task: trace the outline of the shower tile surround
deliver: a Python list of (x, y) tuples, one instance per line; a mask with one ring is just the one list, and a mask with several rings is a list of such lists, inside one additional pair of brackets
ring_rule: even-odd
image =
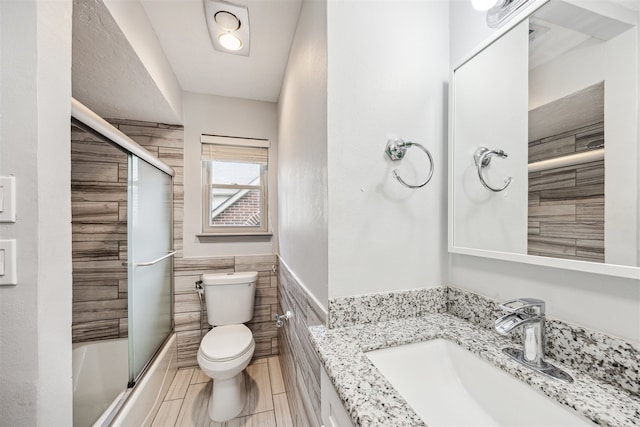
[[(528, 254), (533, 255), (598, 262), (605, 262), (604, 243), (604, 222), (605, 172), (604, 161), (597, 161), (575, 166), (571, 166), (529, 173), (528, 234)], [(529, 163), (567, 155), (589, 151), (588, 143), (604, 141), (604, 121), (539, 140), (529, 142)]]
[(71, 136), (72, 258), (73, 272), (72, 341), (76, 342), (127, 337), (127, 267), (122, 265), (127, 259), (127, 156), (120, 150), (79, 129), (72, 127)]
[[(498, 306), (498, 301), (454, 287), (448, 286), (435, 288), (329, 299), (329, 330), (323, 326), (310, 327), (310, 333), (313, 344), (347, 411), (356, 425), (370, 426), (386, 425), (393, 420), (394, 425), (425, 425), (422, 421), (364, 355), (365, 351), (438, 338), (445, 338), (458, 344), (543, 392), (550, 397), (575, 409), (580, 413), (602, 425), (615, 426), (640, 426), (640, 345), (612, 337), (552, 318), (547, 321), (547, 357), (564, 367), (574, 376), (576, 382), (570, 386), (548, 380), (504, 356), (499, 349), (521, 339), (517, 330), (507, 338), (493, 332), (493, 321), (504, 313)], [(400, 307), (430, 299), (431, 313), (413, 309), (404, 316)], [(394, 318), (389, 313), (398, 314)]]
[[(127, 337), (127, 270), (121, 265), (127, 258), (127, 158), (121, 151), (83, 131), (72, 128), (73, 285), (73, 342)], [(222, 273), (238, 271), (259, 271), (256, 293), (254, 316), (248, 327), (252, 330), (256, 346), (254, 359), (278, 354), (277, 332), (273, 320), (277, 307), (277, 276), (272, 267), (276, 264), (275, 255), (186, 258), (182, 257), (183, 239), (184, 176), (183, 147), (184, 130), (181, 126), (115, 119), (107, 120), (151, 153), (173, 168), (174, 211), (173, 216), (174, 248), (178, 251), (174, 259), (174, 319), (178, 345), (178, 367), (197, 366), (196, 354), (200, 341), (200, 305), (195, 289), (195, 283), (203, 273)], [(204, 327), (209, 328), (205, 312)]]

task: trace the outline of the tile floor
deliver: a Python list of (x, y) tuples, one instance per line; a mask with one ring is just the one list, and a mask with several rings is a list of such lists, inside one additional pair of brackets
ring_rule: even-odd
[(212, 380), (205, 375), (199, 368), (183, 368), (178, 371), (153, 422), (152, 427), (292, 427), (292, 421), (280, 367), (280, 362), (278, 356), (254, 360), (246, 369), (247, 401), (243, 410), (239, 416), (225, 423), (212, 422), (208, 416), (208, 403), (212, 385)]

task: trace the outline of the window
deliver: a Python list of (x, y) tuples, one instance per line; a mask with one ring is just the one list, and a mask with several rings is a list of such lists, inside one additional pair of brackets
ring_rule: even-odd
[(268, 232), (267, 185), (268, 141), (204, 135), (201, 140), (202, 144), (203, 210), (202, 233), (210, 233), (247, 234)]

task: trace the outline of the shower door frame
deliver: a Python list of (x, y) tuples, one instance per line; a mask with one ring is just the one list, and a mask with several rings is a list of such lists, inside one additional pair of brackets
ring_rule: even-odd
[[(75, 126), (124, 151), (129, 158), (128, 163), (131, 156), (135, 156), (168, 175), (170, 179), (171, 198), (170, 219), (170, 239), (172, 258), (175, 253), (173, 223), (173, 182), (176, 172), (168, 165), (152, 155), (140, 145), (74, 98), (71, 98), (71, 123)], [(107, 427), (112, 422), (131, 394), (135, 385), (146, 373), (159, 353), (165, 346), (175, 332), (174, 307), (174, 290), (175, 282), (173, 265), (171, 269), (170, 312), (171, 323), (169, 332), (135, 378), (129, 380), (128, 384), (123, 385), (123, 392), (117, 397), (118, 401), (112, 408), (107, 418), (100, 417), (104, 420), (102, 425)]]

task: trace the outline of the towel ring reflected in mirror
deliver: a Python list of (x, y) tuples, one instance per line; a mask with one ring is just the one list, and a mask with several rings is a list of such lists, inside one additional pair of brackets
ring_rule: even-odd
[(482, 171), (485, 168), (489, 166), (492, 157), (506, 158), (509, 156), (502, 150), (491, 150), (485, 147), (479, 147), (474, 154), (474, 159), (477, 169), (478, 176), (482, 185), (489, 190), (495, 192), (500, 192), (506, 189), (510, 184), (512, 180), (511, 176), (506, 177), (504, 180), (504, 186), (497, 188), (491, 187), (485, 180)]
[(432, 178), (434, 170), (434, 164), (432, 156), (428, 149), (418, 143), (407, 141), (397, 138), (393, 139), (388, 139), (385, 152), (392, 161), (402, 160), (405, 157), (407, 149), (414, 146), (422, 150), (427, 156), (429, 161), (430, 167), (428, 175), (425, 181), (417, 185), (409, 184), (400, 177), (398, 169), (394, 169), (392, 172), (393, 176), (403, 185), (409, 188), (420, 188), (425, 186)]

